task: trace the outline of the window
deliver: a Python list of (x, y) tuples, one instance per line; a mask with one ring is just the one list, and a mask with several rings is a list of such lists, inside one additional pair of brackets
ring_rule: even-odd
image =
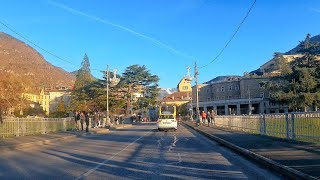
[(218, 88), (217, 87), (216, 92), (219, 92), (220, 89)]
[(207, 97), (207, 101), (210, 101), (212, 99), (208, 98)]
[(259, 83), (259, 88), (264, 88), (264, 87), (263, 83)]
[(260, 97), (263, 98), (264, 98), (264, 92), (260, 92)]
[(229, 86), (228, 89), (230, 91), (232, 91), (232, 86)]
[(217, 95), (216, 100), (219, 100), (219, 97)]
[(221, 100), (224, 100), (225, 98), (225, 96), (221, 96)]
[(208, 88), (206, 92), (209, 93), (209, 89)]
[(182, 89), (184, 90), (188, 90), (188, 86), (183, 86)]
[(238, 99), (241, 97), (239, 95), (235, 95), (235, 98)]
[(224, 92), (224, 86), (221, 87), (221, 92)]
[(239, 85), (235, 85), (235, 90), (238, 91), (239, 89)]

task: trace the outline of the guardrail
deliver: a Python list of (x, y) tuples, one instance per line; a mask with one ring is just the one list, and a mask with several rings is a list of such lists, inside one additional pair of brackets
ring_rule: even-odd
[(250, 133), (259, 134), (276, 137), (290, 139), (305, 141), (316, 142), (320, 142), (320, 112), (296, 113), (276, 114), (247, 115), (239, 116), (216, 116), (214, 120), (216, 126), (226, 128), (243, 131)]
[(6, 118), (4, 119), (2, 124), (0, 124), (0, 138), (10, 137), (15, 136), (22, 136), (39, 134), (43, 134), (51, 132), (67, 131), (68, 130), (75, 129), (76, 125), (74, 120), (71, 116), (67, 118)]

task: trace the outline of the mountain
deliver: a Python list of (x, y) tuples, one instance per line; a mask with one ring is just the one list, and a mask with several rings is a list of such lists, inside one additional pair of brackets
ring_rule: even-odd
[[(259, 75), (257, 76), (265, 75), (272, 76), (281, 74), (277, 66), (278, 58), (280, 57), (284, 59), (287, 63), (289, 63), (302, 56), (299, 52), (302, 48), (302, 42), (300, 42), (297, 46), (285, 53), (276, 53), (279, 54), (274, 56), (273, 58), (262, 65), (261, 65), (259, 69), (252, 71), (248, 74), (253, 75)], [(320, 34), (310, 38), (310, 42), (318, 42), (320, 46), (320, 35)], [(320, 55), (320, 47), (319, 45), (317, 49), (316, 48), (316, 53)], [(319, 61), (320, 60), (320, 56), (318, 56)]]
[(5, 33), (0, 32), (0, 76), (10, 76), (15, 77), (21, 79), (26, 82), (31, 82), (27, 84), (33, 88), (50, 87), (64, 86), (65, 87), (73, 87), (75, 80), (75, 76), (67, 72), (61, 68), (55, 66), (49, 63), (44, 59), (42, 55), (30, 46), (23, 42)]
[[(298, 54), (298, 51), (301, 50), (302, 46), (301, 48), (301, 43), (298, 43), (300, 44), (296, 46), (296, 47), (285, 53), (285, 55), (291, 55)], [(310, 38), (310, 42), (318, 42), (320, 44), (320, 34), (315, 36), (314, 36)], [(319, 53), (320, 55), (320, 46), (317, 48), (317, 50)]]
[(178, 91), (174, 88), (161, 88), (160, 93), (158, 99), (161, 99), (171, 94), (173, 94), (171, 93)]

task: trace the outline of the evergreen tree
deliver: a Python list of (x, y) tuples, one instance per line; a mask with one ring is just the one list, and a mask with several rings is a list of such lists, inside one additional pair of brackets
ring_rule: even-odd
[(137, 65), (134, 65), (127, 67), (124, 73), (123, 72), (119, 85), (125, 90), (126, 106), (126, 116), (128, 116), (130, 111), (131, 105), (132, 107), (131, 99), (134, 92), (139, 92), (145, 94), (144, 98), (139, 98), (138, 103), (133, 105), (135, 105), (136, 106), (132, 108), (135, 109), (146, 107), (150, 105), (155, 105), (157, 96), (159, 93), (158, 83), (159, 79), (157, 75), (152, 75), (148, 69), (143, 65), (144, 66)]
[(78, 71), (73, 91), (71, 95), (72, 95), (71, 108), (72, 110), (83, 111), (87, 111), (89, 110), (89, 106), (90, 100), (92, 100), (88, 91), (90, 86), (94, 81), (92, 74), (91, 76), (90, 67), (90, 63), (87, 54), (85, 54), (83, 60), (81, 64), (82, 65), (80, 70)]
[(275, 57), (276, 61), (276, 65), (275, 69), (279, 70), (281, 74), (281, 76), (283, 76), (290, 75), (292, 72), (292, 68), (291, 68), (289, 63), (287, 61), (283, 56), (282, 54), (277, 54)]
[(303, 109), (306, 111), (308, 107), (314, 106), (318, 107), (320, 103), (320, 94), (319, 96), (320, 88), (319, 82), (320, 72), (320, 66), (319, 68), (320, 63), (319, 56), (316, 50), (320, 44), (310, 41), (310, 34), (308, 34), (303, 42), (300, 43), (300, 48), (299, 52), (302, 56), (294, 60), (289, 66), (282, 69), (284, 73), (279, 77), (275, 77), (271, 79), (267, 86), (271, 92), (271, 97), (273, 101), (279, 102), (283, 102), (288, 103), (293, 110)]

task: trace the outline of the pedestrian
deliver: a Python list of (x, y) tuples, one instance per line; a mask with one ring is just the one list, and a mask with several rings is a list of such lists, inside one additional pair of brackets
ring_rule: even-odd
[(94, 126), (94, 128), (98, 128), (98, 121), (99, 119), (98, 114), (96, 111), (93, 116)]
[(216, 114), (214, 110), (212, 110), (211, 115), (212, 120), (211, 121), (214, 126), (215, 124), (215, 116)]
[(205, 112), (203, 110), (201, 116), (202, 117), (202, 121), (205, 125), (206, 120), (206, 116), (207, 116)]
[(89, 113), (85, 113), (85, 118), (86, 128), (86, 132), (89, 132), (88, 127), (89, 129)]
[(76, 123), (75, 127), (76, 125), (76, 130), (79, 130), (79, 124), (80, 116), (80, 112), (76, 111), (74, 116), (75, 120), (75, 125)]
[(211, 115), (209, 110), (207, 113), (207, 114), (208, 128), (210, 125), (211, 119)]
[(82, 111), (80, 114), (80, 119), (81, 129), (83, 132), (84, 128), (83, 126), (85, 122), (85, 117), (86, 119), (85, 115), (85, 111)]
[(101, 112), (98, 112), (98, 127), (102, 127), (103, 121)]

